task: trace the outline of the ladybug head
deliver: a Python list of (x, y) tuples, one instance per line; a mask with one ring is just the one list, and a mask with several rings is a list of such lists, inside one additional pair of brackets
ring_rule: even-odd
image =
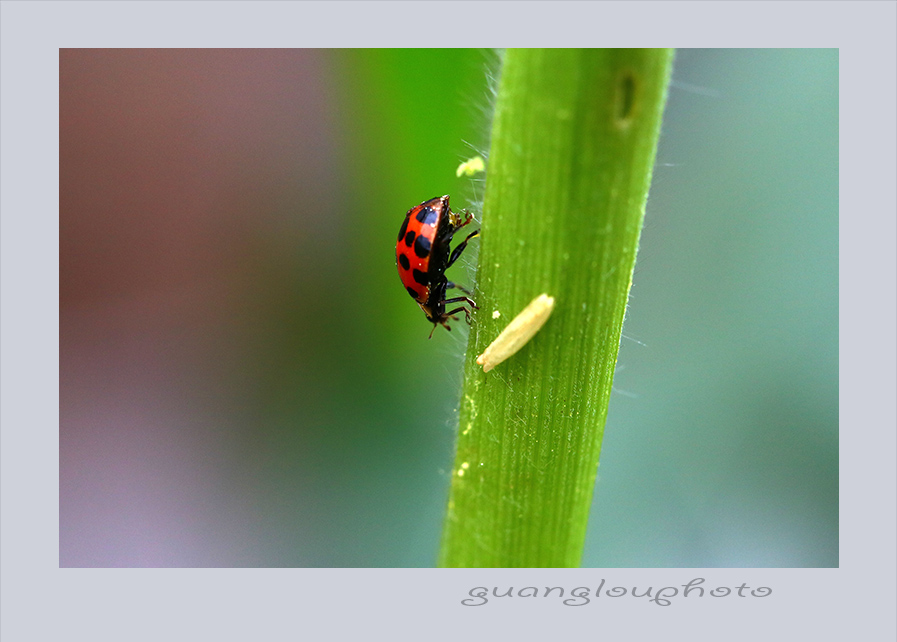
[(419, 303), (420, 306), (427, 318), (434, 325), (428, 338), (432, 338), (435, 328), (439, 325), (441, 325), (450, 331), (451, 329), (446, 322), (450, 317), (446, 317), (444, 305), (437, 304), (433, 306), (428, 305), (425, 303)]
[(442, 325), (446, 330), (451, 331), (451, 327), (445, 322), (452, 317), (442, 316), (441, 318), (435, 319), (430, 319), (433, 323), (433, 327), (430, 334), (428, 338), (432, 338), (435, 331), (435, 329), (438, 325)]

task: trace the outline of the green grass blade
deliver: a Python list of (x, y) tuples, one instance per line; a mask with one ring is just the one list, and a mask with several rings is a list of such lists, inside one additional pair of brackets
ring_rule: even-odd
[[(460, 412), (458, 445), (439, 561), (445, 567), (571, 567), (580, 563), (615, 365), (672, 62), (672, 50), (555, 50), (508, 50), (503, 65), (492, 132), (475, 298), (480, 306), (469, 339)], [(486, 374), (474, 360), (520, 310), (541, 292), (556, 297), (555, 310), (543, 329), (515, 355)]]

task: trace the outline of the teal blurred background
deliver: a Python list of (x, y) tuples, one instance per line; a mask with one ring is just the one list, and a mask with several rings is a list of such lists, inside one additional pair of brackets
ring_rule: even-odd
[[(67, 50), (60, 51), (60, 566), (245, 566), (430, 567), (435, 561), (452, 460), (464, 332), (435, 332), (401, 287), (394, 265), (395, 236), (407, 208), (434, 196), (451, 193), (453, 205), (478, 207), (484, 184), (454, 177), (459, 162), (486, 148), (497, 54), (471, 50)], [(677, 55), (604, 442), (583, 565), (615, 567), (832, 567), (838, 565), (838, 50), (680, 50)], [(471, 258), (454, 276), (470, 284)]]

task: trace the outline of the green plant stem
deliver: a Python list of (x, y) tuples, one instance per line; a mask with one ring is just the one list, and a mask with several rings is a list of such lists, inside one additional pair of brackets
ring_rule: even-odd
[[(479, 305), (468, 344), (460, 412), (458, 442), (439, 563), (447, 567), (568, 567), (580, 564), (620, 336), (653, 165), (672, 60), (672, 50), (530, 50), (508, 50), (502, 69), (489, 160), (475, 298)], [(541, 292), (556, 297), (555, 310), (543, 329), (520, 351), (486, 375), (474, 360), (520, 310)]]

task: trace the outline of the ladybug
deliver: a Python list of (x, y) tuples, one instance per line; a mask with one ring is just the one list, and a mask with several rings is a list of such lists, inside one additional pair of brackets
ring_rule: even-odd
[[(451, 240), (457, 231), (471, 222), (473, 216), (464, 210), (464, 219), (450, 209), (448, 195), (428, 200), (410, 209), (407, 213), (399, 231), (396, 247), (396, 260), (399, 276), (408, 293), (420, 306), (433, 326), (430, 337), (438, 324), (451, 331), (447, 322), (455, 314), (463, 311), (470, 323), (470, 308), (477, 309), (475, 302), (466, 295), (446, 299), (446, 290), (456, 288), (469, 295), (470, 291), (446, 279), (444, 273), (459, 257), (471, 239), (479, 234), (479, 230), (470, 233), (464, 241), (450, 251)], [(446, 313), (446, 304), (465, 302), (471, 308), (462, 305)]]

